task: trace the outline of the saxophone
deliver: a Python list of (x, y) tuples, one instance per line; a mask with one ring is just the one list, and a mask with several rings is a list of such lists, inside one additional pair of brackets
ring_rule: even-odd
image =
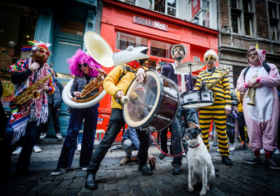
[(227, 75), (230, 71), (230, 69), (225, 67), (223, 68), (225, 71), (225, 72), (219, 76), (217, 80), (212, 83), (208, 84), (207, 85), (207, 89), (212, 90), (217, 83), (220, 82), (223, 78), (227, 76)]
[(40, 98), (40, 93), (38, 91), (40, 88), (42, 84), (43, 84), (50, 79), (53, 75), (53, 73), (49, 74), (49, 75), (42, 78), (31, 85), (24, 90), (21, 94), (17, 96), (13, 102), (13, 103), (17, 105), (21, 105), (25, 103), (27, 101), (31, 99), (35, 99), (35, 100)]

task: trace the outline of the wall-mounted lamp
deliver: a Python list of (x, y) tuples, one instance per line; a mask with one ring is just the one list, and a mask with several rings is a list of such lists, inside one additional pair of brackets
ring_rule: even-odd
[(222, 26), (224, 27), (227, 32), (227, 30), (230, 31), (231, 34), (231, 30), (227, 27), (230, 27), (227, 25)]

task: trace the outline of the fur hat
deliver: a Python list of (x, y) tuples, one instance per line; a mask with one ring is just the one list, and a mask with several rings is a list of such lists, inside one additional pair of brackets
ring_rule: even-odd
[(185, 46), (186, 45), (180, 44), (178, 44), (174, 45), (171, 49), (171, 55), (174, 60), (174, 50), (176, 47), (180, 47), (184, 50), (184, 54), (183, 59), (185, 58), (187, 54), (187, 50)]

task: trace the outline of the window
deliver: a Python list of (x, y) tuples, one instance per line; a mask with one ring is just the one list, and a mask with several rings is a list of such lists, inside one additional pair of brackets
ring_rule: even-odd
[(192, 22), (196, 24), (202, 25), (203, 26), (211, 28), (209, 27), (211, 27), (210, 16), (210, 1), (204, 0), (202, 2), (202, 9), (200, 13), (194, 18)]
[(251, 25), (252, 21), (251, 23), (251, 18), (247, 16), (245, 16), (244, 19), (245, 31), (245, 35), (251, 35)]
[(136, 0), (118, 0), (120, 1), (128, 3), (134, 5), (136, 5)]
[(269, 17), (272, 18), (277, 18), (277, 14), (276, 9), (276, 7), (277, 9), (276, 4), (269, 2), (268, 5), (269, 11), (268, 9), (269, 13)]
[(153, 56), (161, 57), (166, 58), (172, 58), (171, 55), (171, 49), (173, 45), (172, 45), (168, 43), (163, 42), (155, 40), (151, 40), (150, 53)]
[(238, 9), (239, 9), (238, 2), (238, 0), (230, 0), (230, 4), (231, 8)]
[(117, 32), (116, 47), (116, 49), (124, 50), (127, 49), (128, 46), (138, 47), (139, 46), (146, 46), (147, 48), (148, 43), (148, 39), (137, 36), (131, 35), (125, 33), (119, 32)]
[(276, 22), (272, 22), (271, 20), (270, 24), (271, 32), (271, 39), (275, 41), (277, 41), (277, 23)]
[(62, 20), (61, 23), (60, 32), (62, 32), (75, 35), (83, 36), (84, 30), (84, 24), (82, 23), (66, 20)]
[(251, 12), (252, 11), (251, 6), (251, 1), (249, 0), (243, 0), (243, 10), (247, 12)]
[(232, 14), (231, 17), (232, 32), (237, 33), (239, 33), (239, 16), (236, 14)]
[(167, 0), (167, 14), (169, 15), (176, 16), (176, 0)]
[(176, 18), (176, 10), (177, 4), (177, 0), (155, 0), (154, 6), (154, 10), (168, 15), (175, 16)]

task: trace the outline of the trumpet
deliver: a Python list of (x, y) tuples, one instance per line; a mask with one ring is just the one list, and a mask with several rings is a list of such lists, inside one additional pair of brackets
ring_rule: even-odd
[[(248, 90), (248, 92), (246, 98), (251, 98), (250, 102), (246, 104), (253, 106), (255, 106), (254, 100), (256, 91), (256, 89), (253, 89), (251, 86)], [(256, 74), (252, 79), (256, 78), (257, 76), (257, 72)]]

